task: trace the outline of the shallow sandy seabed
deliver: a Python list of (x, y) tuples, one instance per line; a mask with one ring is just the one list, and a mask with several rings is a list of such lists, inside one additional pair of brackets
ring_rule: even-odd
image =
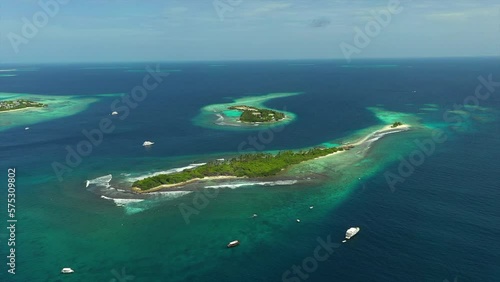
[(0, 93), (0, 101), (4, 100), (25, 99), (31, 100), (42, 103), (47, 104), (47, 107), (37, 108), (28, 108), (17, 111), (10, 111), (0, 113), (1, 118), (0, 123), (0, 132), (15, 127), (20, 127), (31, 126), (35, 124), (57, 119), (77, 114), (85, 110), (93, 103), (97, 102), (102, 98), (118, 96), (122, 94), (100, 94), (85, 96), (85, 97), (73, 95), (61, 96), (41, 95), (25, 93)]

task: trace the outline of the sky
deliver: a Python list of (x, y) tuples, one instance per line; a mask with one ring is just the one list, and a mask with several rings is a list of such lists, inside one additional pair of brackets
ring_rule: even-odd
[(0, 0), (0, 63), (54, 63), (87, 62), (170, 61), (192, 61), (331, 59), (426, 57), (497, 56), (500, 52), (500, 1), (492, 0), (344, 0), (146, 0)]

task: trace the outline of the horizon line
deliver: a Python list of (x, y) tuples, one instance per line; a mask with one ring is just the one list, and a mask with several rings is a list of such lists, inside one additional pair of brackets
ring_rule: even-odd
[(407, 60), (430, 59), (470, 59), (493, 58), (500, 58), (500, 55), (482, 55), (478, 56), (433, 56), (411, 57), (364, 57), (351, 59), (349, 63), (345, 58), (308, 58), (286, 59), (237, 59), (215, 60), (211, 59), (175, 60), (132, 60), (114, 61), (116, 60), (108, 61), (81, 61), (55, 62), (0, 62), (0, 65), (57, 65), (80, 64), (112, 64), (135, 63), (204, 63), (209, 62), (213, 63), (236, 62), (276, 62), (299, 61), (343, 61), (347, 64), (351, 64), (356, 62), (370, 60), (374, 61), (377, 60)]

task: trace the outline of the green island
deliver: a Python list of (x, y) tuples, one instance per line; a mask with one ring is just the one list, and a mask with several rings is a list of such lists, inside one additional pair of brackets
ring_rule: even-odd
[(237, 110), (242, 112), (241, 116), (240, 116), (239, 120), (243, 122), (248, 122), (252, 123), (257, 122), (270, 122), (279, 121), (285, 118), (285, 114), (283, 113), (272, 110), (243, 105), (233, 106), (227, 108), (230, 110)]
[(163, 174), (150, 177), (134, 182), (132, 186), (134, 191), (139, 192), (145, 192), (154, 188), (161, 188), (162, 185), (175, 186), (206, 177), (266, 177), (275, 175), (294, 164), (324, 156), (341, 151), (348, 150), (354, 147), (352, 144), (347, 146), (327, 148), (316, 147), (308, 150), (304, 150), (295, 152), (291, 151), (281, 151), (276, 154), (262, 153), (258, 153), (244, 154), (231, 159), (222, 161), (220, 160), (213, 161), (198, 167), (170, 174)]
[(399, 122), (394, 122), (391, 127), (391, 128), (395, 128), (399, 126), (403, 125), (403, 123), (398, 121)]
[(24, 99), (19, 99), (15, 100), (5, 101), (0, 101), (0, 112), (10, 111), (28, 108), (37, 107), (47, 107), (47, 105), (42, 103), (32, 101)]

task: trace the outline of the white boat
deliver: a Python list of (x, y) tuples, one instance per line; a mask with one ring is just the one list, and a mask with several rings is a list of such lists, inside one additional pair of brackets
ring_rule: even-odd
[(65, 274), (69, 274), (74, 273), (74, 270), (70, 268), (63, 268), (61, 271), (61, 273)]
[(230, 242), (227, 246), (227, 248), (230, 248), (238, 246), (240, 243), (238, 240), (237, 240)]
[(113, 115), (118, 115), (118, 112), (114, 111), (110, 114)]
[(29, 127), (25, 127), (25, 130), (29, 130), (30, 128)]
[(150, 146), (154, 144), (154, 142), (148, 141), (144, 141), (143, 145), (141, 146)]
[(360, 230), (360, 228), (358, 227), (352, 227), (350, 228), (346, 231), (345, 238), (347, 240), (351, 239), (354, 235), (355, 236)]

